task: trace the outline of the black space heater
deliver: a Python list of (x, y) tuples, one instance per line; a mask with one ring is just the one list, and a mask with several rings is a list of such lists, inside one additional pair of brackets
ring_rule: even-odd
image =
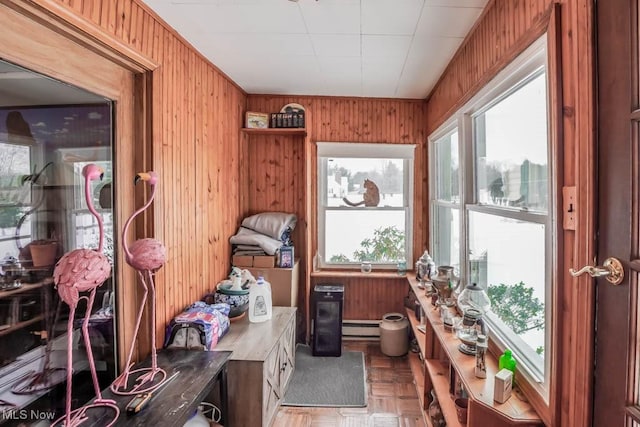
[(342, 323), (343, 313), (344, 285), (336, 284), (319, 284), (314, 287), (313, 302), (313, 331), (312, 352), (313, 356), (333, 356), (337, 357), (341, 356), (342, 346)]

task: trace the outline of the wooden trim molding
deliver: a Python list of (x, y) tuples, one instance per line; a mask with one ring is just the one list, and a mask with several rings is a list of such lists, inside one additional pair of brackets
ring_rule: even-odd
[(0, 0), (4, 4), (26, 16), (78, 43), (90, 50), (129, 70), (137, 73), (152, 70), (159, 66), (156, 62), (140, 53), (94, 24), (88, 21), (83, 17), (73, 12), (56, 0), (32, 0), (28, 2), (21, 0)]
[(561, 319), (562, 311), (561, 272), (566, 270), (562, 255), (564, 251), (563, 236), (563, 181), (564, 159), (562, 148), (563, 117), (562, 70), (562, 44), (560, 20), (561, 12), (560, 5), (553, 3), (547, 32), (547, 53), (548, 57), (547, 70), (549, 93), (549, 137), (554, 169), (552, 173), (556, 182), (550, 196), (557, 202), (555, 207), (556, 225), (554, 230), (553, 249), (556, 256), (552, 264), (552, 270), (557, 273), (552, 275), (553, 291), (553, 305), (551, 309), (551, 343), (553, 350), (549, 353), (550, 361), (548, 365), (550, 379), (548, 405), (536, 399), (532, 399), (532, 404), (541, 416), (546, 425), (557, 425), (560, 415), (560, 406), (562, 402), (561, 387), (560, 382), (552, 380), (562, 377), (562, 343), (563, 331)]

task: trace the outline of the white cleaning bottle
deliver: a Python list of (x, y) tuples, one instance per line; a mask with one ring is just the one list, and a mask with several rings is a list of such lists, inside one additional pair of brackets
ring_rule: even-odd
[(249, 318), (250, 322), (262, 322), (271, 319), (272, 315), (272, 305), (271, 288), (269, 283), (265, 281), (263, 277), (259, 276), (256, 283), (251, 286), (249, 293)]

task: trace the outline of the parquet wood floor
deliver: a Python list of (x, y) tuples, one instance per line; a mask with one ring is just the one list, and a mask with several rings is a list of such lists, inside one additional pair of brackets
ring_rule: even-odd
[(272, 427), (426, 427), (423, 418), (420, 408), (416, 390), (406, 356), (400, 357), (389, 357), (381, 353), (379, 341), (343, 341), (343, 347), (344, 351), (363, 351), (365, 355), (365, 365), (367, 373), (368, 403), (367, 407), (361, 408), (325, 408), (303, 407), (280, 407)]

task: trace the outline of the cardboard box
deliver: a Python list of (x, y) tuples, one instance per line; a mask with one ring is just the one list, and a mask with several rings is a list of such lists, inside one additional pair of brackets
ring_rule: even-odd
[(238, 267), (252, 267), (253, 265), (253, 256), (249, 256), (233, 255), (232, 258), (232, 265)]
[(282, 306), (293, 307), (297, 306), (299, 275), (299, 260), (296, 260), (292, 268), (273, 268), (259, 267), (247, 268), (256, 279), (260, 276), (263, 276), (265, 280), (269, 282), (271, 286), (272, 302), (272, 306)]
[(272, 256), (267, 255), (263, 256), (253, 256), (253, 267), (270, 268), (276, 267), (275, 266), (275, 256)]
[(503, 403), (507, 401), (510, 398), (512, 389), (512, 372), (506, 369), (502, 369), (495, 375), (494, 392), (494, 399), (496, 402)]

